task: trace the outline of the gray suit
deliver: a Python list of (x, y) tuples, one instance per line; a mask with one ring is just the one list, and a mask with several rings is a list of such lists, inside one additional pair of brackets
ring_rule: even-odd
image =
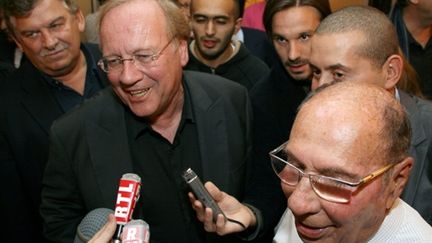
[(413, 169), (411, 171), (410, 177), (402, 195), (402, 199), (418, 211), (427, 222), (432, 226), (432, 102), (424, 100), (414, 96), (411, 96), (399, 90), (401, 103), (406, 109), (412, 128), (412, 139), (410, 149), (410, 155), (414, 157), (415, 161)]
[[(58, 242), (69, 242), (73, 239), (77, 225), (87, 212), (95, 208), (113, 208), (117, 195), (118, 182), (122, 174), (134, 172), (128, 142), (124, 113), (126, 108), (119, 100), (110, 88), (108, 89), (76, 110), (68, 114), (55, 122), (51, 130), (49, 159), (44, 177), (43, 184), (41, 213), (45, 223), (47, 236), (52, 240)], [(203, 181), (211, 180), (224, 191), (241, 199), (243, 197), (248, 165), (249, 154), (251, 149), (250, 105), (246, 89), (235, 83), (221, 78), (217, 76), (185, 71), (184, 76), (184, 87), (189, 91), (192, 102), (192, 108), (197, 125), (198, 141), (203, 172), (202, 177)], [(171, 216), (160, 212), (151, 212), (168, 222)]]

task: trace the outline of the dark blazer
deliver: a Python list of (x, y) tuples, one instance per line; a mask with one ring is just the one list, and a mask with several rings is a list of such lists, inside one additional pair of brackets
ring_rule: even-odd
[[(41, 186), (43, 173), (48, 156), (48, 134), (52, 122), (63, 113), (49, 89), (40, 71), (35, 68), (28, 60), (24, 59), (20, 68), (10, 78), (2, 89), (0, 97), (0, 177), (1, 183), (4, 187), (0, 194), (0, 206), (4, 212), (5, 230), (8, 234), (18, 237), (20, 242), (42, 242), (42, 222), (39, 212)], [(95, 60), (100, 57), (99, 50), (95, 45), (87, 48)], [(98, 73), (102, 82), (107, 85), (105, 74)]]
[(241, 30), (243, 33), (244, 40), (244, 44), (251, 53), (256, 56), (262, 60), (271, 68), (275, 63), (279, 61), (279, 59), (273, 45), (272, 44), (267, 37), (266, 33), (262, 31), (255, 29), (246, 27), (242, 27)]
[[(56, 242), (71, 242), (74, 237), (77, 225), (87, 212), (95, 208), (113, 208), (117, 196), (118, 182), (122, 174), (133, 172), (133, 168), (129, 148), (124, 113), (126, 108), (110, 88), (76, 110), (56, 121), (52, 127), (50, 141), (50, 154), (43, 184), (41, 213), (45, 223), (47, 236)], [(194, 116), (196, 120), (199, 146), (203, 172), (202, 181), (209, 180), (228, 193), (241, 199), (243, 197), (249, 156), (251, 148), (251, 122), (250, 105), (246, 89), (237, 84), (214, 75), (184, 71), (184, 87), (189, 90)], [(170, 215), (160, 214), (158, 217), (170, 221)]]
[[(306, 81), (302, 82), (296, 81), (288, 74), (280, 61), (276, 62), (269, 75), (258, 82), (250, 92), (251, 99), (253, 110), (253, 142), (252, 171), (251, 182), (248, 183), (247, 202), (252, 204), (262, 209), (264, 230), (264, 235), (260, 242), (271, 242), (274, 234), (273, 230), (286, 208), (286, 199), (282, 191), (279, 179), (273, 171), (271, 167), (269, 152), (288, 140), (293, 122), (297, 112), (297, 108), (306, 96), (306, 92), (303, 87)], [(264, 205), (272, 205), (268, 208)], [(259, 200), (255, 199), (259, 196)]]
[(412, 137), (410, 149), (410, 155), (414, 157), (415, 161), (407, 184), (402, 195), (402, 199), (418, 211), (425, 220), (432, 226), (432, 102), (424, 100), (414, 96), (411, 96), (403, 91), (399, 90), (401, 104), (406, 108), (412, 129)]

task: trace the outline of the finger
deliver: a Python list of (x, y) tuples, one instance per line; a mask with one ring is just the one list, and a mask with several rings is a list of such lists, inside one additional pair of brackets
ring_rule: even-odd
[(110, 242), (111, 239), (115, 232), (116, 226), (116, 222), (115, 218), (113, 214), (111, 214), (108, 216), (108, 220), (106, 224), (94, 235), (90, 241), (87, 242), (92, 243), (106, 243)]

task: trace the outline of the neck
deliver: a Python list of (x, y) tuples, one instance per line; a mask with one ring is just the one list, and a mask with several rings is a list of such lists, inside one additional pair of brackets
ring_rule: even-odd
[(171, 143), (173, 143), (177, 130), (179, 126), (182, 114), (184, 101), (184, 90), (181, 84), (179, 90), (175, 91), (175, 96), (171, 98), (168, 105), (161, 114), (149, 120), (150, 125), (152, 129), (156, 131), (160, 134)]
[(54, 78), (60, 81), (63, 85), (67, 86), (82, 95), (83, 95), (84, 91), (87, 66), (86, 60), (83, 53), (81, 51), (78, 60), (76, 64), (71, 71), (64, 75), (55, 77)]
[(432, 18), (424, 17), (422, 13), (416, 10), (415, 7), (408, 6), (403, 9), (403, 18), (406, 26), (408, 30), (416, 41), (424, 47), (427, 43), (432, 35)]
[(193, 42), (192, 49), (191, 47), (192, 52), (196, 57), (199, 60), (206, 65), (213, 68), (217, 68), (220, 65), (225, 63), (229, 60), (230, 60), (234, 53), (236, 48), (236, 46), (233, 41), (231, 41), (222, 53), (218, 56), (214, 58), (208, 58), (203, 55), (202, 55), (197, 46), (196, 42)]

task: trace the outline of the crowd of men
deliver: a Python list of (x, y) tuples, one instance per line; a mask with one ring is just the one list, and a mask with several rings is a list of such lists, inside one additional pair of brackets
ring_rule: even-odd
[[(432, 81), (423, 64), (431, 61), (430, 55), (432, 6), (426, 1), (398, 1), (390, 18), (382, 11), (366, 6), (350, 6), (331, 13), (329, 0), (266, 0), (262, 21), (266, 33), (241, 27), (244, 2), (236, 0), (108, 0), (99, 8), (96, 28), (99, 45), (81, 42), (81, 34), (86, 28), (85, 16), (74, 0), (1, 0), (1, 21), (14, 45), (24, 54), (19, 66), (7, 70), (0, 78), (0, 174), (5, 187), (0, 196), (6, 223), (5, 233), (20, 236), (20, 242), (73, 242), (80, 222), (94, 208), (112, 208), (116, 204), (118, 181), (126, 172), (140, 175), (142, 185), (133, 218), (145, 220), (150, 226), (150, 242), (410, 242), (432, 242), (432, 102), (422, 98)], [(181, 177), (186, 168), (193, 168), (223, 212), (215, 220), (211, 209), (198, 200)], [(110, 216), (108, 222), (89, 242), (109, 243), (116, 229), (115, 218)], [(423, 25), (414, 25), (413, 13), (420, 13)]]

